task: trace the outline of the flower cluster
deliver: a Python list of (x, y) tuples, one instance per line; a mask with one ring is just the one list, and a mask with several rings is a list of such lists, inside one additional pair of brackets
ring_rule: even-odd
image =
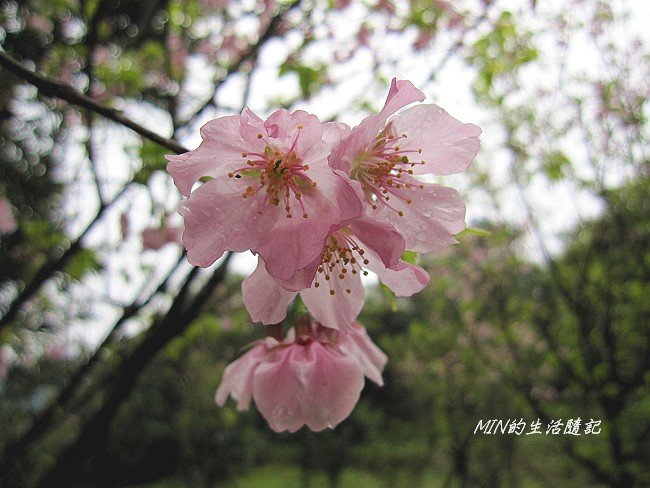
[(303, 111), (277, 110), (264, 121), (247, 108), (241, 115), (222, 117), (207, 123), (201, 130), (202, 142), (197, 149), (178, 156), (168, 156), (168, 170), (184, 198), (178, 209), (185, 222), (183, 241), (191, 264), (208, 267), (226, 251), (251, 251), (258, 256), (257, 268), (242, 284), (243, 301), (253, 320), (270, 326), (282, 322), (293, 299), (298, 293), (313, 319), (284, 338), (267, 338), (227, 368), (216, 402), (223, 404), (229, 394), (245, 409), (252, 398), (274, 431), (296, 430), (305, 424), (314, 431), (334, 426), (349, 415), (363, 386), (363, 375), (380, 384), (385, 358), (356, 321), (365, 301), (361, 276), (373, 271), (398, 296), (410, 296), (425, 287), (430, 278), (424, 269), (401, 259), (406, 250), (428, 254), (455, 242), (454, 235), (464, 229), (465, 205), (456, 190), (417, 179), (418, 174), (446, 175), (465, 171), (479, 150), (479, 127), (462, 123), (434, 104), (415, 105), (394, 116), (399, 109), (425, 98), (409, 81), (393, 80), (384, 108), (353, 128), (338, 122), (321, 123), (318, 118)]

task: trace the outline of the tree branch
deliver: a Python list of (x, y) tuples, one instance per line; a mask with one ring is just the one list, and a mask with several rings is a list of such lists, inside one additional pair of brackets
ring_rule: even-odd
[(53, 258), (40, 268), (29, 284), (25, 288), (11, 304), (8, 311), (0, 320), (0, 330), (11, 323), (22, 306), (25, 303), (40, 289), (41, 285), (51, 277), (54, 273), (63, 269), (70, 260), (81, 248), (82, 241), (94, 226), (111, 206), (116, 203), (129, 187), (127, 184), (112, 200), (105, 204), (101, 203), (97, 214), (83, 231), (58, 258)]
[(70, 86), (51, 79), (39, 73), (30, 70), (4, 52), (0, 52), (0, 65), (20, 78), (36, 87), (40, 93), (48, 97), (58, 98), (92, 111), (131, 129), (140, 135), (178, 154), (190, 151), (172, 139), (158, 135), (123, 115), (121, 111), (101, 104)]
[[(17, 474), (12, 472), (18, 467), (18, 461), (26, 452), (29, 446), (44, 434), (64, 412), (63, 410), (71, 399), (77, 394), (82, 381), (93, 367), (99, 360), (108, 347), (114, 343), (122, 329), (122, 325), (137, 314), (144, 307), (159, 293), (167, 290), (172, 276), (185, 260), (186, 253), (183, 252), (176, 263), (170, 270), (162, 282), (150, 293), (142, 299), (142, 291), (151, 283), (147, 281), (132, 303), (125, 307), (121, 315), (103, 341), (90, 357), (86, 360), (68, 380), (48, 406), (40, 412), (29, 428), (17, 439), (6, 446), (0, 464), (0, 479), (8, 475)], [(10, 479), (4, 478), (5, 483)]]
[(299, 6), (301, 0), (296, 0), (285, 10), (280, 12), (272, 18), (268, 25), (255, 44), (252, 44), (247, 51), (242, 54), (232, 65), (228, 67), (227, 72), (221, 77), (214, 82), (214, 87), (211, 95), (207, 101), (198, 109), (181, 123), (180, 126), (185, 126), (194, 121), (197, 117), (201, 115), (204, 110), (214, 104), (214, 100), (221, 85), (231, 75), (239, 71), (245, 62), (254, 60), (258, 54), (262, 46), (270, 39), (276, 35), (278, 29), (286, 14), (295, 8)]
[(228, 253), (222, 263), (200, 290), (186, 306), (186, 298), (191, 284), (199, 268), (193, 268), (171, 307), (163, 319), (153, 325), (136, 349), (118, 368), (113, 385), (100, 410), (83, 424), (79, 437), (59, 455), (51, 470), (40, 482), (39, 487), (68, 486), (79, 472), (81, 463), (89, 458), (101, 444), (102, 440), (108, 432), (111, 423), (121, 404), (129, 395), (135, 386), (139, 376), (152, 359), (174, 338), (183, 333), (187, 327), (198, 315), (204, 302), (213, 291), (225, 279), (228, 264), (232, 253)]

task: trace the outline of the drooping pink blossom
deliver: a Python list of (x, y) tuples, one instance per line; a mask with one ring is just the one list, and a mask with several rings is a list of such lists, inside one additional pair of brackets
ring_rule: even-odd
[[(289, 280), (301, 269), (313, 262), (322, 252), (323, 244), (332, 225), (360, 216), (362, 209), (361, 201), (345, 174), (333, 170), (326, 161), (332, 146), (337, 143), (344, 128), (340, 123), (321, 124), (318, 118), (303, 111), (289, 112), (285, 110), (275, 111), (265, 122), (247, 109), (239, 116), (225, 116), (207, 123), (201, 130), (203, 141), (197, 149), (178, 156), (167, 156), (169, 163), (167, 168), (180, 192), (186, 197), (178, 208), (185, 221), (183, 240), (188, 252), (188, 260), (194, 265), (209, 266), (226, 251), (253, 251), (262, 257), (270, 274), (280, 280)], [(199, 179), (206, 182), (192, 191)]]
[(422, 268), (402, 261), (401, 256), (405, 249), (404, 240), (390, 224), (366, 218), (360, 218), (348, 223), (328, 236), (322, 253), (317, 260), (299, 272), (291, 282), (275, 280), (266, 270), (263, 259), (259, 260), (256, 270), (242, 282), (242, 300), (253, 320), (265, 324), (276, 324), (285, 318), (287, 308), (298, 292), (311, 314), (326, 327), (343, 330), (356, 319), (364, 304), (365, 292), (361, 279), (362, 274), (367, 274), (366, 268), (375, 272), (384, 283), (392, 289), (397, 296), (409, 296), (421, 290), (429, 282), (429, 276)]
[(182, 226), (168, 225), (145, 228), (142, 232), (142, 241), (143, 249), (152, 250), (157, 250), (170, 243), (181, 244), (181, 238), (183, 231)]
[(472, 124), (463, 124), (434, 104), (416, 105), (389, 119), (399, 109), (414, 102), (424, 100), (424, 94), (407, 81), (393, 79), (384, 108), (377, 114), (371, 115), (345, 135), (331, 154), (329, 160), (333, 168), (346, 172), (350, 178), (359, 182), (365, 197), (369, 215), (373, 218), (392, 223), (405, 238), (407, 249), (425, 253), (438, 250), (456, 241), (453, 236), (464, 228), (465, 205), (456, 190), (439, 185), (421, 182), (412, 176), (426, 174), (447, 175), (464, 171), (479, 151), (481, 129)]
[(379, 386), (383, 386), (383, 381), (382, 372), (388, 361), (387, 355), (372, 341), (364, 327), (355, 321), (350, 328), (346, 328), (347, 333), (343, 335), (344, 340), (341, 345), (349, 350), (357, 359), (363, 368), (364, 375)]
[(264, 360), (268, 351), (280, 346), (280, 343), (271, 337), (267, 337), (260, 341), (242, 356), (226, 367), (219, 387), (216, 392), (215, 399), (218, 405), (223, 406), (230, 395), (237, 403), (237, 410), (244, 411), (250, 407), (250, 403), (253, 396), (253, 381), (255, 370)]
[(385, 354), (373, 343), (362, 326), (358, 324), (351, 325), (348, 333), (328, 329), (315, 322), (308, 325), (299, 325), (297, 334), (293, 328), (286, 338), (280, 342), (268, 337), (258, 343), (244, 355), (226, 368), (222, 381), (216, 393), (216, 403), (223, 407), (229, 395), (236, 400), (238, 410), (246, 410), (253, 398), (258, 409), (275, 432), (285, 431), (294, 432), (305, 425), (315, 432), (334, 427), (349, 416), (357, 402), (364, 385), (364, 375), (379, 384), (383, 384), (381, 373), (387, 361)]
[(16, 231), (18, 227), (18, 224), (14, 216), (13, 208), (6, 198), (0, 197), (0, 234), (10, 234)]

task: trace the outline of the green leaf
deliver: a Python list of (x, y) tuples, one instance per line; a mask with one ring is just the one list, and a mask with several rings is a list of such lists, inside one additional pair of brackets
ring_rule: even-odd
[(405, 251), (401, 257), (402, 260), (410, 264), (416, 264), (416, 263), (418, 259), (418, 254), (412, 251)]
[(51, 224), (45, 220), (34, 220), (24, 219), (21, 223), (21, 227), (29, 242), (35, 249), (47, 251), (56, 246), (64, 246), (67, 241), (66, 237), (61, 232), (53, 230)]
[(484, 229), (483, 229), (468, 227), (467, 227), (460, 233), (455, 236), (461, 238), (469, 235), (473, 235), (481, 237), (486, 237), (491, 235), (493, 233), (489, 231)]
[(147, 140), (145, 140), (140, 149), (139, 154), (143, 164), (142, 168), (134, 175), (134, 182), (145, 185), (147, 184), (150, 177), (156, 171), (163, 171), (166, 169), (167, 161), (163, 156), (169, 152), (166, 148)]
[(397, 312), (398, 308), (397, 304), (397, 300), (393, 292), (388, 286), (383, 283), (380, 283), (380, 289), (388, 301), (391, 312)]
[(554, 180), (560, 180), (566, 176), (566, 170), (570, 165), (571, 163), (567, 156), (561, 151), (554, 151), (547, 155), (546, 161), (544, 163), (544, 170), (549, 179)]
[(74, 256), (65, 268), (65, 272), (73, 279), (77, 281), (81, 280), (86, 273), (90, 271), (97, 271), (101, 269), (101, 264), (94, 250), (90, 249), (83, 249)]

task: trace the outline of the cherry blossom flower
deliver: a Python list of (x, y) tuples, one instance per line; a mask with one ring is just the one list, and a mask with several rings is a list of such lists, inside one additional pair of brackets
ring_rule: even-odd
[(160, 227), (149, 227), (144, 229), (142, 233), (142, 244), (144, 249), (151, 250), (158, 250), (167, 244), (172, 243), (181, 244), (181, 238), (183, 230), (182, 226), (167, 225)]
[(453, 236), (464, 228), (465, 205), (456, 190), (435, 184), (423, 183), (413, 176), (425, 174), (447, 175), (464, 171), (479, 151), (481, 129), (472, 124), (463, 124), (438, 106), (431, 104), (416, 105), (389, 119), (399, 109), (411, 103), (424, 100), (424, 94), (407, 81), (393, 79), (384, 108), (377, 114), (369, 116), (347, 134), (332, 152), (329, 159), (332, 167), (345, 172), (360, 183), (372, 218), (392, 223), (405, 238), (407, 249), (425, 253), (435, 251), (456, 242)]
[(6, 198), (0, 197), (0, 234), (10, 234), (16, 231), (18, 227), (18, 224), (14, 216), (13, 212), (13, 208)]
[[(201, 128), (202, 144), (196, 149), (178, 156), (167, 156), (169, 163), (167, 167), (181, 193), (187, 197), (178, 208), (185, 221), (183, 240), (188, 252), (188, 260), (194, 265), (209, 266), (227, 250), (240, 252), (249, 249), (262, 257), (270, 274), (280, 280), (288, 280), (320, 255), (330, 227), (360, 215), (362, 211), (361, 201), (344, 173), (333, 171), (326, 161), (332, 146), (337, 143), (345, 126), (341, 124), (321, 124), (318, 118), (303, 111), (289, 112), (285, 110), (275, 111), (265, 122), (246, 108), (240, 116), (225, 116), (207, 123)], [(197, 189), (191, 190), (198, 180), (206, 181)]]
[(281, 341), (268, 337), (258, 343), (240, 358), (226, 368), (222, 381), (216, 393), (216, 403), (223, 407), (229, 395), (236, 400), (239, 411), (248, 409), (252, 399), (273, 430), (277, 432), (288, 431), (295, 432), (304, 425), (315, 431), (333, 428), (350, 415), (357, 402), (364, 385), (364, 375), (378, 384), (383, 385), (381, 374), (388, 357), (371, 341), (361, 324), (352, 324), (347, 333), (328, 329), (317, 323), (306, 323), (302, 322)]
[(356, 319), (364, 304), (365, 292), (360, 276), (368, 273), (365, 268), (375, 272), (384, 283), (392, 289), (397, 296), (409, 296), (421, 290), (429, 281), (429, 275), (421, 267), (404, 262), (400, 258), (405, 249), (404, 240), (391, 225), (366, 218), (359, 218), (332, 232), (329, 236), (320, 257), (299, 273), (293, 281), (283, 282), (275, 279), (267, 273), (263, 260), (259, 259), (257, 269), (242, 282), (242, 298), (252, 320), (266, 324), (277, 324), (285, 318), (288, 306), (299, 291), (302, 300), (314, 318), (329, 328), (343, 330)]

